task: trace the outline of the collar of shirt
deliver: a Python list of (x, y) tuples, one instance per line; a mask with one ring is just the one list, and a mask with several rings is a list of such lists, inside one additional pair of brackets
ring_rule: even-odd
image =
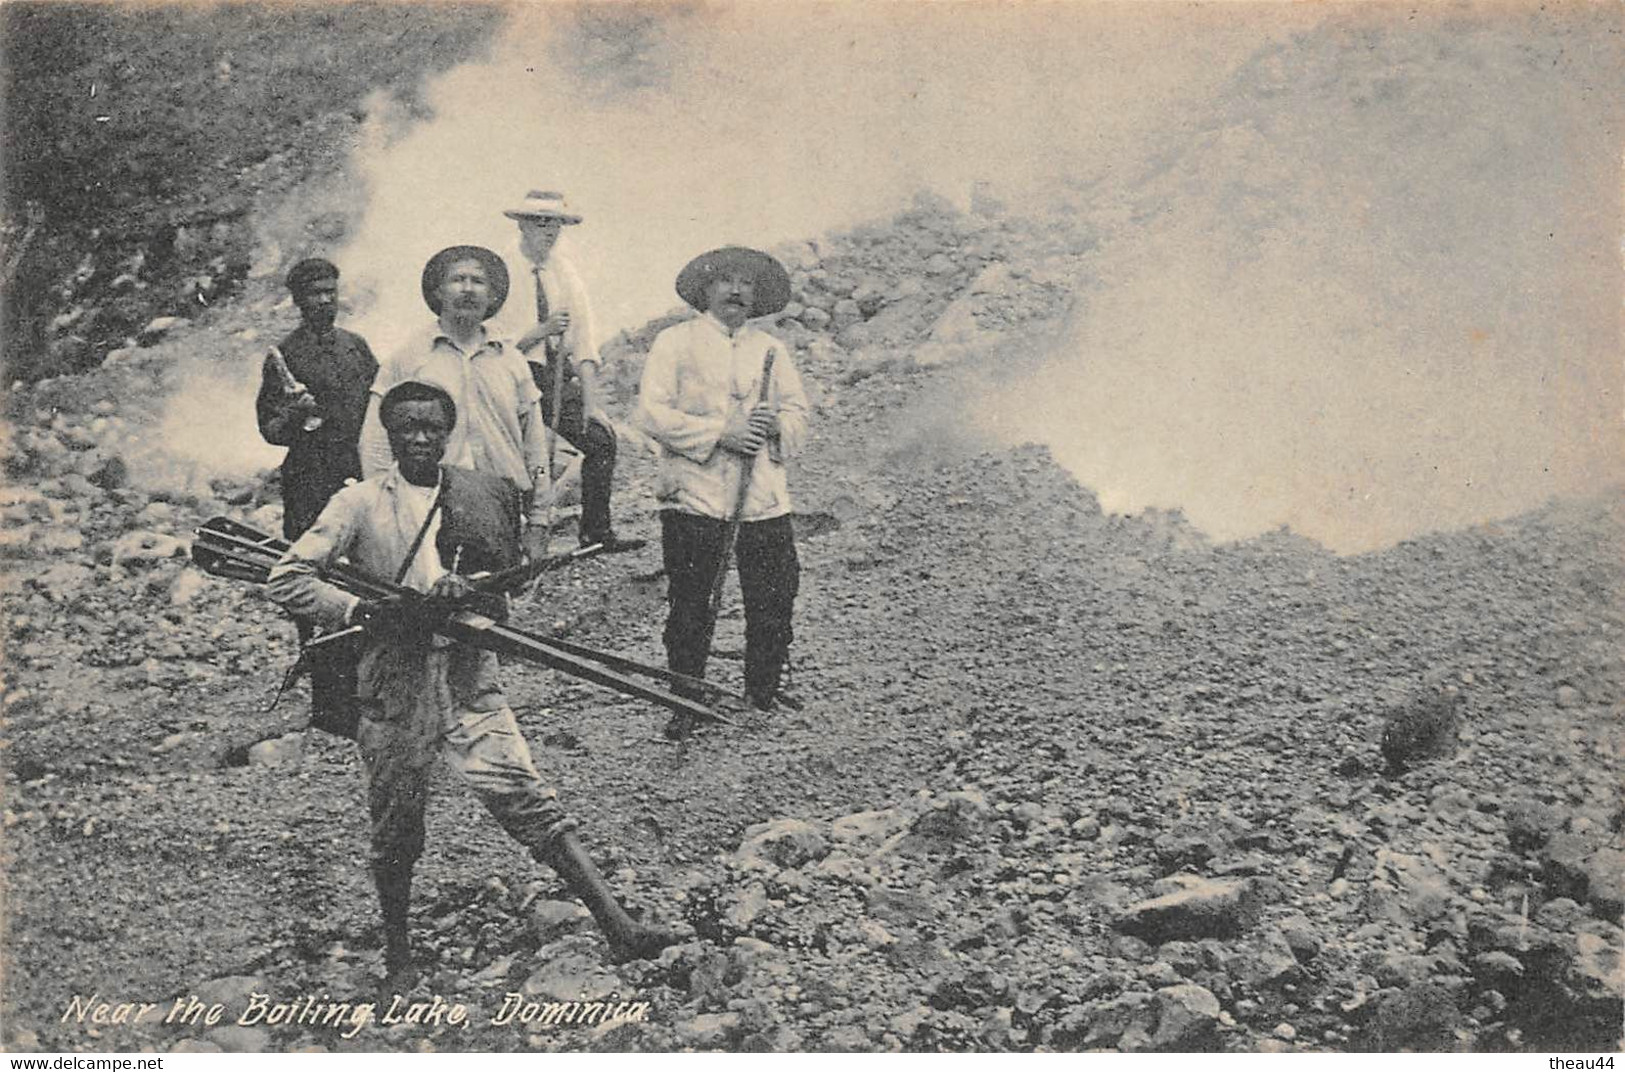
[(398, 462), (392, 464), (390, 468), (381, 481), (381, 487), (392, 493), (398, 493), (404, 485), (421, 492), (429, 492), (437, 490), (444, 481), (444, 466), (437, 468), (437, 483), (427, 488), (410, 484), (401, 472)]
[(437, 319), (427, 333), (428, 347), (431, 351), (443, 342), (456, 352), (466, 357), (473, 357), (489, 349), (500, 354), (507, 345), (506, 340), (489, 332), (486, 325), (481, 324), (476, 344), (470, 349), (466, 349), (448, 334)]
[(731, 330), (715, 316), (711, 312), (705, 311), (699, 319), (708, 324), (715, 330), (730, 340), (736, 339), (750, 328), (749, 321), (744, 322), (737, 329)]

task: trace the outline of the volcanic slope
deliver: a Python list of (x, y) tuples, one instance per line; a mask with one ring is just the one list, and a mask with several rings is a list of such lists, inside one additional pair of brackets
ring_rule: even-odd
[[(697, 938), (654, 962), (606, 968), (604, 946), (549, 873), (530, 864), (449, 778), (438, 785), (412, 918), (429, 995), (467, 1004), (473, 1026), (371, 1023), (353, 1037), (313, 1024), (99, 1025), (63, 1019), (75, 995), (161, 1002), (192, 994), (243, 1014), (251, 996), (370, 998), (378, 965), (360, 776), (347, 744), (301, 735), (303, 690), (266, 715), (264, 700), (293, 653), (292, 631), (255, 589), (204, 577), (176, 557), (192, 524), (219, 511), (275, 527), (274, 488), (260, 480), (204, 484), (129, 466), (176, 368), (245, 346), (274, 319), (269, 296), (92, 374), (47, 383), (14, 402), (17, 489), (8, 494), (8, 645), (6, 812), (9, 1046), (51, 1049), (831, 1049), (1570, 1048), (1618, 1042), (1620, 514), (1613, 504), (1580, 502), (1343, 559), (1285, 531), (1215, 548), (1173, 514), (1111, 517), (1038, 447), (994, 451), (952, 431), (974, 362), (1043, 346), (1093, 248), (1044, 222), (959, 214), (928, 204), (886, 225), (793, 250), (801, 319), (780, 324), (817, 399), (814, 440), (796, 475), (803, 569), (792, 687), (806, 705), (700, 734), (683, 758), (658, 740), (661, 712), (554, 675), (510, 666), (509, 692), (538, 758), (615, 880), (645, 912), (692, 926)], [(657, 662), (664, 601), (653, 552), (581, 563), (519, 621)], [(1384, 718), (1421, 692), (1448, 684), (1465, 694), (1468, 712), (1455, 754), (1387, 778), (1376, 746)], [(650, 1004), (647, 1022), (593, 1027), (493, 1022), (510, 992), (541, 1003), (628, 993)], [(652, 537), (651, 461), (627, 457), (625, 529)], [(842, 343), (809, 309), (885, 292)], [(730, 587), (717, 647), (740, 646), (738, 597)], [(630, 381), (645, 336), (622, 341)], [(716, 659), (717, 677), (737, 681), (737, 662)]]

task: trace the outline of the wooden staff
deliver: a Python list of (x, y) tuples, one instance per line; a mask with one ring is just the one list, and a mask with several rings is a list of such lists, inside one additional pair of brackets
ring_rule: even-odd
[[(705, 634), (705, 650), (709, 652), (720, 610), (722, 593), (729, 564), (735, 548), (747, 500), (756, 458), (754, 454), (742, 460), (739, 482), (733, 506), (724, 531), (723, 544), (710, 589)], [(777, 346), (770, 348), (765, 356), (757, 404), (766, 403), (769, 397), (772, 371), (777, 352)], [(681, 751), (686, 753), (686, 744), (693, 725), (693, 716), (685, 711), (679, 713), (678, 739)]]

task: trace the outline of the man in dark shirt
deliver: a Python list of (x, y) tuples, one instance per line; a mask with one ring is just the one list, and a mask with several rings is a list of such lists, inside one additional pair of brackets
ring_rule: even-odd
[[(283, 534), (291, 541), (308, 529), (332, 495), (349, 480), (360, 480), (359, 436), (378, 364), (364, 338), (336, 327), (338, 268), (322, 258), (301, 260), (288, 274), (287, 285), (303, 319), (301, 325), (285, 337), (265, 361), (256, 407), (260, 432), (269, 443), (290, 448), (280, 471), (284, 505)], [(278, 351), (285, 369), (278, 367)]]
[[(338, 268), (323, 258), (308, 258), (293, 266), (285, 280), (303, 321), (266, 356), (256, 406), (259, 431), (268, 442), (289, 448), (281, 469), (284, 535), (292, 542), (310, 528), (332, 495), (349, 481), (361, 479), (359, 438), (378, 364), (364, 338), (336, 327)], [(342, 642), (323, 646), (311, 658), (313, 725), (346, 736), (354, 736), (355, 647)], [(298, 622), (301, 644), (311, 639), (312, 626)]]

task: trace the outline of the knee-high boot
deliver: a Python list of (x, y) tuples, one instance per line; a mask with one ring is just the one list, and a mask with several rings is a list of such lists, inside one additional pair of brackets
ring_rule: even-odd
[(662, 949), (683, 940), (680, 934), (638, 922), (627, 913), (585, 849), (571, 832), (556, 837), (540, 859), (553, 868), (587, 907), (609, 942), (613, 956), (617, 961), (652, 958)]

